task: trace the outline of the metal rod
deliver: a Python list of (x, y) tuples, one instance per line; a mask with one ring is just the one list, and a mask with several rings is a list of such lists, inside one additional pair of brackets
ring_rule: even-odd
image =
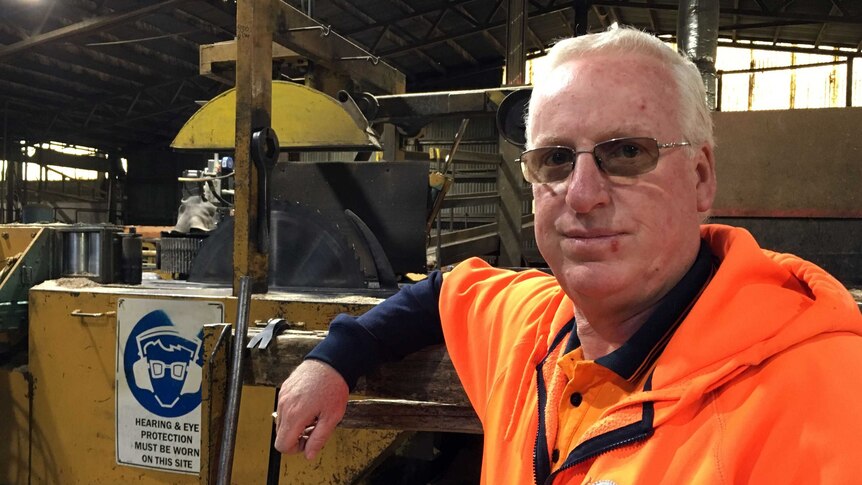
[(14, 196), (15, 174), (14, 167), (10, 158), (8, 143), (8, 122), (9, 102), (6, 100), (4, 111), (4, 157), (6, 161), (6, 169), (5, 173), (6, 183), (6, 200), (5, 223), (11, 223), (14, 219)]
[(251, 297), (251, 280), (249, 276), (242, 276), (240, 280), (237, 307), (237, 312), (231, 361), (227, 392), (225, 412), (225, 424), (223, 431), (218, 463), (217, 485), (227, 485), (231, 484), (232, 465), (234, 454), (242, 385), (241, 375), (245, 345), (245, 337), (247, 332)]
[(848, 57), (846, 63), (846, 68), (847, 72), (846, 77), (846, 99), (845, 103), (846, 107), (853, 107), (853, 67), (854, 61), (853, 57)]
[(469, 122), (469, 118), (463, 118), (454, 139), (453, 145), (446, 158), (446, 162), (442, 171), (445, 176), (453, 162), (459, 147), (464, 134), (465, 134), (467, 126)]
[(331, 32), (331, 25), (325, 25), (327, 26), (320, 25), (311, 26), (290, 28), (286, 29), (287, 32), (307, 31), (312, 30), (321, 30), (321, 36), (328, 36)]
[(717, 83), (716, 96), (715, 111), (720, 112), (722, 107), (723, 82), (722, 71), (717, 71)]
[(342, 61), (349, 60), (363, 60), (371, 62), (373, 65), (377, 65), (379, 63), (380, 59), (378, 56), (369, 55), (365, 56), (355, 56), (341, 57), (337, 59)]
[[(3, 134), (3, 155), (6, 165), (6, 170), (4, 174), (4, 180), (8, 175), (9, 158), (8, 149), (8, 113), (9, 101), (7, 100), (4, 104), (4, 111)], [(10, 218), (4, 218), (4, 222), (11, 222)]]
[[(436, 269), (442, 269), (441, 257), (442, 247), (441, 239), (442, 227), (442, 209), (438, 209), (436, 216), (435, 226), (436, 232), (436, 246), (435, 250), (436, 258)], [(441, 161), (438, 154), (436, 162), (437, 168), (439, 172), (441, 169)], [(445, 187), (445, 179), (444, 181), (444, 189)]]
[[(266, 485), (278, 485), (281, 465), (281, 454), (275, 447), (275, 440), (277, 433), (277, 428), (274, 419), (273, 422), (271, 432), (269, 457), (266, 482)], [(279, 390), (277, 387), (275, 393), (274, 407), (277, 411), (279, 394)]]
[(756, 68), (733, 70), (725, 70), (721, 71), (722, 75), (732, 74), (753, 73), (769, 72), (773, 71), (790, 70), (818, 67), (837, 65), (847, 63), (843, 60), (841, 61), (833, 61), (805, 64), (782, 66), (776, 66)]

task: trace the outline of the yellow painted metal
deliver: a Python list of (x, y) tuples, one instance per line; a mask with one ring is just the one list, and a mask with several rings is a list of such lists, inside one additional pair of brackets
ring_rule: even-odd
[(29, 445), (28, 428), (29, 415), (28, 394), (28, 383), (23, 369), (0, 368), (0, 483), (7, 484), (27, 484), (28, 470), (28, 449)]
[(43, 229), (37, 226), (15, 225), (4, 225), (0, 230), (0, 259), (7, 259), (23, 253)]
[(218, 459), (220, 450), (218, 444), (224, 429), (225, 416), (224, 411), (226, 403), (224, 398), (226, 394), (229, 375), (227, 363), (230, 359), (229, 344), (230, 325), (223, 323), (204, 324), (203, 340), (204, 362), (202, 370), (201, 401), (201, 422), (200, 445), (201, 449), (200, 466), (201, 483), (217, 483)]
[[(33, 287), (30, 293), (29, 369), (35, 380), (32, 414), (32, 458), (29, 483), (25, 472), (27, 443), (20, 443), (27, 435), (26, 416), (19, 413), (27, 409), (26, 384), (12, 374), (0, 373), (0, 403), (9, 403), (9, 410), (0, 405), (2, 423), (14, 423), (11, 430), (0, 431), (1, 443), (16, 442), (6, 447), (0, 444), (0, 464), (16, 462), (14, 466), (0, 473), (0, 482), (18, 485), (70, 483), (105, 484), (132, 482), (139, 484), (209, 484), (203, 477), (117, 465), (115, 459), (115, 362), (117, 339), (116, 317), (105, 312), (116, 311), (118, 298), (137, 298), (223, 302), (226, 320), (235, 319), (236, 303), (229, 288), (207, 289), (101, 286), (68, 287), (53, 280)], [(310, 463), (299, 457), (288, 457), (282, 461), (281, 484), (308, 485), (347, 483), (396, 440), (399, 432), (387, 431), (338, 430), (316, 462)], [(232, 482), (240, 485), (265, 483), (275, 389), (247, 386), (243, 388)], [(339, 312), (362, 312), (375, 303), (374, 299), (358, 297), (331, 299), (282, 293), (271, 293), (253, 296), (251, 307), (251, 321), (281, 316), (295, 322), (304, 322), (309, 329), (322, 329)], [(70, 315), (75, 308), (85, 313), (103, 313), (101, 317), (77, 317)], [(207, 450), (201, 449), (203, 462)]]
[[(272, 127), (277, 134), (281, 148), (293, 150), (326, 149), (375, 149), (375, 145), (368, 137), (364, 130), (348, 113), (337, 100), (323, 93), (299, 84), (281, 81), (272, 81)], [(198, 110), (179, 131), (171, 146), (180, 149), (234, 150), (235, 144), (236, 90), (232, 88), (214, 98)]]

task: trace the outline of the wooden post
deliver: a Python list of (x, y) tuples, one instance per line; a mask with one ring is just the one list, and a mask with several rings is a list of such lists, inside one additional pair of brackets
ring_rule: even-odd
[(238, 294), (240, 276), (247, 275), (251, 277), (253, 293), (267, 292), (268, 256), (258, 249), (258, 212), (263, 209), (258, 206), (259, 176), (251, 158), (251, 140), (253, 132), (271, 125), (271, 103), (273, 11), (272, 0), (238, 0), (236, 27), (237, 36), (236, 113), (236, 135), (235, 168), (236, 175), (233, 280), (234, 295)]
[(503, 137), (498, 137), (499, 151), (503, 159), (497, 169), (497, 188), (500, 199), (496, 217), (500, 243), (498, 266), (520, 267), (522, 263), (522, 220), (523, 204), (521, 195), (524, 184), (523, 177), (516, 161), (520, 154), (519, 148), (507, 142)]
[[(500, 242), (499, 266), (520, 266), (522, 253), (521, 240), (521, 218), (522, 212), (521, 189), (523, 185), (522, 177), (515, 161), (519, 155), (518, 149), (499, 136), (498, 141), (499, 151), (503, 158), (497, 173), (497, 188), (500, 198), (496, 217)], [(527, 25), (527, 3), (523, 0), (508, 0), (508, 15), (506, 56), (506, 85), (519, 85), (525, 83), (525, 64), (526, 60), (525, 43), (525, 33)]]
[(507, 18), (506, 57), (506, 85), (519, 85), (525, 83), (525, 64), (526, 60), (525, 43), (525, 35), (527, 23), (527, 5), (525, 0), (508, 0)]

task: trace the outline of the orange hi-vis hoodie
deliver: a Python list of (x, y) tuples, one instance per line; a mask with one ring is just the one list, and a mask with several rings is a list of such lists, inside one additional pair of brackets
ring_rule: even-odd
[(682, 319), (639, 387), (602, 411), (552, 468), (536, 466), (551, 460), (546, 454), (559, 447), (552, 441), (570, 423), (558, 422), (558, 402), (540, 406), (540, 401), (566, 398), (546, 386), (562, 371), (551, 353), (558, 352), (563, 333), (574, 317), (574, 306), (554, 278), (536, 270), (516, 273), (490, 267), (479, 260), (469, 260), (445, 276), (440, 299), (440, 313), (447, 347), (464, 387), (482, 423), (485, 434), (482, 480), (484, 484), (605, 484), (858, 483), (862, 462), (862, 316), (847, 289), (817, 266), (793, 256), (762, 250), (746, 230), (717, 225), (704, 225), (701, 232), (719, 266)]

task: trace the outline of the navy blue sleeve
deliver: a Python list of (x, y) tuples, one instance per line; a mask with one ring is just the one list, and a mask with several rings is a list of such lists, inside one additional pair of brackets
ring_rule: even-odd
[(329, 364), (341, 374), (352, 390), (360, 377), (382, 363), (400, 360), (407, 355), (428, 346), (444, 343), (438, 304), (443, 277), (439, 271), (434, 271), (423, 281), (405, 287), (361, 316), (355, 317), (340, 313), (330, 324), (328, 336), (307, 355), (306, 359), (318, 360)]

